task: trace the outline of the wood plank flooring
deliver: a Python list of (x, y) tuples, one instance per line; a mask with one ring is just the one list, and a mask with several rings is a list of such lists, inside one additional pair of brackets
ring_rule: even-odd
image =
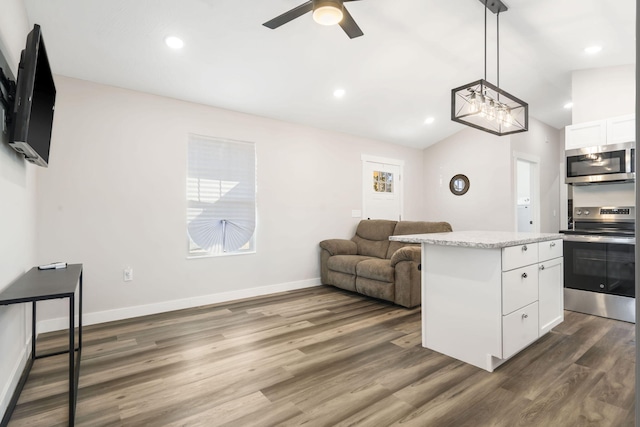
[[(319, 287), (85, 327), (76, 420), (78, 426), (392, 426), (634, 426), (635, 340), (633, 324), (566, 311), (565, 322), (491, 374), (420, 346), (420, 308), (409, 310), (328, 287)], [(67, 424), (67, 355), (37, 360), (8, 426), (63, 426)], [(38, 341), (39, 352), (65, 347), (67, 337), (65, 331), (41, 336)]]

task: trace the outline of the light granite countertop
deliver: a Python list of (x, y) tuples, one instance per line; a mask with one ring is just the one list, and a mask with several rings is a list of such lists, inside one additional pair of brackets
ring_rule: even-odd
[(389, 240), (410, 243), (420, 243), (449, 246), (456, 246), (487, 249), (501, 248), (552, 240), (562, 239), (563, 235), (558, 233), (536, 233), (491, 231), (457, 231), (452, 232), (390, 236)]

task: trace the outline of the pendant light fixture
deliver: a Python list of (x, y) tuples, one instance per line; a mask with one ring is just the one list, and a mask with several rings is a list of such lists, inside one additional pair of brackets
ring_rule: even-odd
[[(528, 131), (528, 104), (499, 88), (499, 14), (508, 10), (507, 6), (499, 0), (479, 0), (485, 7), (484, 78), (454, 89), (451, 93), (451, 119), (455, 121), (477, 129), (501, 136), (516, 133)], [(496, 15), (497, 28), (496, 32), (497, 48), (497, 77), (496, 86), (486, 81), (487, 59), (487, 9)]]

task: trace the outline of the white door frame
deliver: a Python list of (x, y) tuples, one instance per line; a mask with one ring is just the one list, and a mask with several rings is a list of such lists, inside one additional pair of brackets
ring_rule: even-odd
[(362, 219), (367, 218), (366, 206), (365, 205), (366, 192), (368, 188), (366, 184), (370, 177), (366, 176), (366, 172), (365, 163), (370, 162), (398, 166), (400, 170), (400, 175), (398, 180), (399, 186), (396, 182), (396, 189), (398, 190), (398, 194), (400, 206), (400, 220), (404, 217), (403, 176), (404, 160), (394, 159), (363, 154), (361, 156), (362, 164)]
[(541, 202), (540, 197), (540, 158), (530, 154), (513, 151), (513, 172), (512, 204), (514, 215), (514, 230), (518, 232), (518, 207), (517, 202), (518, 192), (517, 194), (518, 185), (517, 162), (520, 160), (527, 162), (531, 164), (531, 195), (532, 203), (531, 203), (533, 227), (533, 232), (540, 233), (540, 206)]

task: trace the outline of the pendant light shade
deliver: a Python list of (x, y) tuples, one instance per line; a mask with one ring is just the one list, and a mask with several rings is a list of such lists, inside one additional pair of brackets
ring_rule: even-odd
[[(499, 88), (499, 14), (508, 8), (499, 0), (480, 0), (485, 6), (485, 78), (453, 89), (451, 93), (451, 119), (471, 127), (500, 136), (527, 131), (528, 127), (528, 104)], [(486, 79), (486, 52), (487, 48), (486, 37), (486, 19), (487, 9), (497, 15), (497, 85), (491, 84)]]

